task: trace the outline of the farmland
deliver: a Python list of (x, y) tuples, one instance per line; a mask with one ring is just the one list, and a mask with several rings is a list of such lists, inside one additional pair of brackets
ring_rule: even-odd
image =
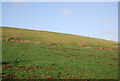
[[(118, 77), (118, 43), (113, 41), (106, 40), (81, 36), (69, 34), (59, 33), (44, 31), (31, 30), (15, 28), (3, 27), (2, 30), (2, 39), (1, 37), (2, 43), (2, 65), (3, 79), (117, 79)], [(19, 40), (16, 40), (6, 41), (11, 37), (20, 37), (23, 39)]]

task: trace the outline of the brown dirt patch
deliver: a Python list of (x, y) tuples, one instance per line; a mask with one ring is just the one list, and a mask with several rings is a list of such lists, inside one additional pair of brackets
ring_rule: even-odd
[(111, 50), (118, 51), (118, 49), (108, 48), (96, 47), (91, 47), (83, 46), (83, 48), (88, 48), (99, 49), (107, 50)]
[[(64, 46), (61, 44), (49, 43), (36, 42), (32, 41), (24, 40), (11, 40), (7, 42), (18, 42), (25, 43), (29, 43), (40, 44), (44, 44), (51, 45), (55, 45)], [(1, 40), (5, 41), (5, 39), (0, 39)]]
[(2, 79), (18, 79), (18, 77), (14, 74), (7, 74), (4, 76), (2, 76)]
[(2, 65), (2, 69), (6, 69), (10, 67), (12, 67), (12, 65)]

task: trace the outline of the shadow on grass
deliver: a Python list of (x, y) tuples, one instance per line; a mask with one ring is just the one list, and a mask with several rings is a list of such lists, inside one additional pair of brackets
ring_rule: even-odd
[(10, 64), (8, 62), (1, 62), (0, 65)]

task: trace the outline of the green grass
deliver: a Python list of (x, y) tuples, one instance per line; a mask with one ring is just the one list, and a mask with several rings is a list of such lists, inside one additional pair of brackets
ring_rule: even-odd
[[(2, 53), (3, 71), (3, 77), (6, 78), (13, 78), (14, 75), (17, 79), (27, 79), (29, 76), (29, 79), (46, 79), (47, 76), (51, 76), (54, 79), (117, 79), (118, 77), (118, 51), (108, 50), (96, 49), (84, 48), (76, 46), (76, 41), (81, 40), (86, 41), (84, 42), (79, 41), (79, 44), (84, 44), (89, 46), (113, 48), (117, 48), (116, 42), (99, 39), (85, 37), (81, 36), (71, 35), (67, 34), (68, 36), (65, 35), (61, 33), (56, 33), (44, 31), (37, 31), (20, 29), (8, 28), (3, 28), (3, 38), (10, 37), (14, 35), (20, 36), (20, 35), (24, 37), (24, 40), (38, 41), (41, 42), (49, 42), (61, 44), (64, 44), (64, 46), (54, 45), (41, 44), (25, 43), (17, 42), (3, 41), (2, 44), (2, 49), (3, 55)], [(105, 43), (109, 42), (103, 46), (101, 45)], [(12, 65), (8, 67), (4, 67), (7, 65)], [(100, 43), (97, 42), (99, 41)]]
[(14, 36), (19, 36), (23, 37), (24, 40), (28, 40), (42, 42), (48, 42), (52, 43), (65, 44), (63, 45), (68, 46), (72, 47), (71, 46), (73, 47), (86, 45), (86, 46), (97, 47), (113, 48), (118, 48), (118, 43), (113, 41), (106, 40), (95, 38), (81, 36), (69, 34), (59, 33), (45, 31), (41, 31), (29, 30), (25, 29), (13, 28), (3, 27), (2, 30), (3, 34), (2, 32), (3, 35), (1, 36), (4, 38)]

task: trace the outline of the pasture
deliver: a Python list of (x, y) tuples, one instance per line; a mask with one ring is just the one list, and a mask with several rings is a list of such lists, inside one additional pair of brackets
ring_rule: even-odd
[[(80, 36), (68, 34), (58, 33), (43, 31), (30, 30), (4, 27), (3, 30), (2, 37), (3, 35), (2, 39), (8, 38), (14, 36), (23, 37), (23, 39), (21, 40), (28, 41), (33, 41), (33, 42), (11, 41), (2, 41), (2, 74), (3, 79), (117, 79), (118, 77), (118, 50), (113, 50), (118, 48), (117, 42), (100, 39), (87, 37)], [(85, 48), (85, 46), (88, 47), (107, 48), (105, 49)], [(107, 50), (107, 49), (111, 49), (112, 50)], [(39, 43), (34, 43), (37, 42)]]

